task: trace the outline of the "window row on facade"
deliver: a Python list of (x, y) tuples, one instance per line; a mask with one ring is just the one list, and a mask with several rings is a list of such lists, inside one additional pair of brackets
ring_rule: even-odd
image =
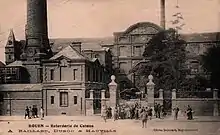
[(127, 46), (119, 46), (118, 51), (118, 55), (121, 56), (127, 57), (136, 56), (142, 56), (143, 54), (145, 45), (141, 45), (129, 46), (125, 45)]
[(94, 68), (96, 67), (92, 67), (86, 66), (84, 71), (80, 66), (78, 68), (60, 67), (59, 69), (55, 68), (51, 68), (47, 70), (46, 80), (51, 81), (84, 81), (83, 77), (84, 78), (85, 76), (85, 81), (98, 82), (103, 82), (105, 79), (104, 74), (105, 76), (104, 69), (105, 68), (100, 67)]
[[(59, 102), (60, 107), (68, 107), (69, 105), (69, 98), (70, 100), (68, 92), (60, 92), (59, 95), (59, 101), (55, 101), (56, 97), (55, 99), (55, 96), (50, 96), (50, 104), (52, 105), (56, 103), (54, 102)], [(78, 97), (77, 96), (73, 96), (73, 104), (76, 105), (78, 104)]]
[(145, 43), (149, 42), (149, 41), (152, 37), (153, 36), (155, 35), (153, 34), (140, 34), (142, 35), (137, 34), (136, 35), (122, 36), (118, 37), (115, 39), (117, 43), (123, 44), (124, 43)]
[[(72, 80), (77, 80), (77, 75), (78, 73), (76, 72), (79, 72), (78, 69), (73, 69), (72, 72)], [(56, 76), (55, 71), (54, 69), (50, 69), (50, 79), (52, 82), (55, 78), (55, 74)], [(62, 80), (62, 69), (60, 69), (60, 75), (59, 73), (60, 79), (61, 82)], [(69, 74), (71, 74), (70, 72)]]

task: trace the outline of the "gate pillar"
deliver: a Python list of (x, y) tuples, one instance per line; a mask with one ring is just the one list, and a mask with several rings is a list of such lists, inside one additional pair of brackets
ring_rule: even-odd
[(147, 96), (148, 94), (147, 98), (148, 106), (151, 106), (153, 109), (154, 105), (154, 87), (155, 85), (152, 80), (153, 80), (153, 76), (151, 75), (148, 76), (149, 82), (147, 84)]
[(219, 110), (218, 97), (218, 89), (213, 89), (213, 97), (214, 101), (213, 108), (213, 116), (219, 116)]
[(176, 89), (172, 89), (172, 108), (171, 109), (172, 113), (171, 113), (173, 117), (175, 115), (175, 111), (174, 113), (173, 109), (179, 106), (177, 106), (176, 98), (177, 92), (176, 94)]
[(118, 103), (117, 87), (117, 83), (115, 81), (115, 77), (113, 74), (111, 77), (111, 83), (108, 84), (110, 96), (109, 101), (109, 105), (111, 108), (115, 108)]
[[(105, 90), (101, 90), (101, 111), (103, 111), (103, 107), (106, 107), (106, 101), (105, 94)], [(103, 114), (103, 112), (100, 113)]]
[(90, 90), (89, 98), (86, 99), (86, 116), (90, 116), (94, 115), (94, 106), (93, 102), (94, 98), (93, 96), (94, 90)]

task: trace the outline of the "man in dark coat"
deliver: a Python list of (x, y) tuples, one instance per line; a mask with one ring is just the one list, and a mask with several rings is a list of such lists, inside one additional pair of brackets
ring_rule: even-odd
[(154, 106), (154, 110), (155, 112), (156, 118), (158, 118), (158, 106), (156, 102)]
[(28, 106), (26, 106), (25, 113), (25, 120), (27, 116), (29, 119), (30, 115), (30, 114)]
[(188, 118), (186, 119), (191, 120), (193, 119), (192, 112), (192, 108), (188, 105), (187, 112), (187, 116)]
[(158, 111), (157, 109), (157, 113), (158, 117), (156, 118), (162, 118), (160, 117), (161, 115), (161, 105), (159, 103), (157, 106)]

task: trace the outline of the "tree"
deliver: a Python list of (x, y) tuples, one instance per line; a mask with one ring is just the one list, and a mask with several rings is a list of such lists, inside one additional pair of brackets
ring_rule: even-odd
[(174, 29), (171, 29), (160, 32), (156, 35), (149, 41), (149, 45), (146, 47), (143, 56), (150, 61), (137, 66), (130, 72), (135, 72), (136, 74), (140, 74), (146, 76), (150, 75), (151, 73), (154, 77), (154, 81), (157, 85), (156, 86), (156, 90), (160, 89), (161, 88), (167, 90), (175, 89), (179, 89), (181, 86), (181, 81), (185, 79), (186, 74), (186, 70), (184, 69), (185, 57), (185, 41), (180, 39), (179, 36)]
[(218, 59), (220, 56), (220, 46), (215, 46), (208, 48), (206, 52), (201, 56), (202, 60), (202, 66), (206, 73), (208, 73), (210, 76), (210, 85), (214, 88), (218, 88), (219, 90), (220, 86), (219, 80), (220, 72), (220, 59)]

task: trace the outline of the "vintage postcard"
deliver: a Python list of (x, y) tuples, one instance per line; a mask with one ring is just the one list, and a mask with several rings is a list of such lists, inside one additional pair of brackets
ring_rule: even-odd
[(220, 0), (84, 0), (0, 0), (0, 112), (0, 135), (131, 135), (220, 135), (220, 17)]

